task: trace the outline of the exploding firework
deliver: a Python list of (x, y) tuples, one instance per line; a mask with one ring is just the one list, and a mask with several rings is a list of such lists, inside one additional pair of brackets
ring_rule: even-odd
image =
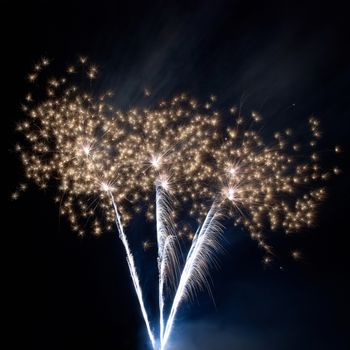
[[(223, 233), (222, 217), (244, 227), (265, 252), (265, 263), (271, 261), (272, 250), (265, 237), (265, 232), (281, 230), (290, 233), (314, 225), (318, 205), (325, 198), (326, 192), (323, 183), (332, 173), (321, 168), (317, 150), (321, 133), (318, 119), (312, 117), (309, 121), (310, 131), (306, 143), (295, 142), (292, 129), (274, 133), (274, 143), (266, 143), (256, 130), (262, 118), (255, 112), (244, 119), (236, 108), (232, 108), (227, 112), (220, 113), (214, 109), (216, 97), (212, 96), (204, 105), (184, 94), (148, 107), (134, 107), (124, 110), (115, 108), (111, 91), (96, 96), (91, 88), (85, 89), (81, 76), (93, 81), (98, 73), (97, 68), (82, 56), (76, 64), (68, 67), (64, 76), (45, 81), (42, 75), (49, 61), (43, 58), (34, 68), (28, 79), (33, 84), (33, 91), (26, 96), (23, 111), (29, 116), (18, 125), (18, 129), (24, 136), (24, 141), (16, 146), (24, 166), (26, 178), (44, 189), (55, 185), (55, 200), (59, 203), (61, 215), (66, 215), (74, 231), (81, 235), (90, 231), (97, 235), (112, 229), (115, 222), (124, 248), (130, 273), (153, 349), (157, 343), (144, 302), (135, 261), (124, 228), (135, 215), (145, 214), (147, 219), (156, 221), (158, 254), (159, 285), (159, 346), (163, 349), (168, 341), (179, 305), (199, 288), (208, 287), (208, 276), (210, 267), (220, 246), (220, 237)], [(180, 275), (179, 239), (184, 236), (193, 240)], [(178, 218), (193, 217), (200, 224), (195, 234), (185, 225), (177, 224)], [(170, 286), (175, 293), (168, 317), (165, 316), (165, 299)], [(13, 197), (26, 188), (24, 183)], [(337, 174), (341, 171), (334, 167), (333, 172)], [(338, 145), (334, 152), (341, 152)]]

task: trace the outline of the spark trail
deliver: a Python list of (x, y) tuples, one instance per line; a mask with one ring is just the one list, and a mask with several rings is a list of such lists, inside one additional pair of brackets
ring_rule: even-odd
[(122, 241), (126, 254), (127, 258), (126, 258), (130, 273), (133, 283), (138, 299), (143, 317), (145, 322), (149, 338), (152, 344), (153, 349), (156, 349), (156, 345), (155, 338), (152, 332), (149, 321), (146, 309), (144, 303), (142, 294), (142, 290), (140, 286), (139, 280), (133, 256), (130, 250), (129, 244), (122, 225), (121, 220), (115, 200), (111, 190), (107, 190), (112, 200), (113, 205), (116, 217), (116, 223), (121, 241)]
[(222, 232), (222, 227), (218, 220), (221, 216), (217, 203), (214, 202), (209, 211), (201, 227), (197, 231), (193, 239), (180, 280), (173, 302), (162, 341), (162, 345), (161, 349), (165, 349), (168, 340), (171, 333), (176, 314), (181, 303), (189, 296), (194, 293), (196, 288), (203, 286), (209, 289), (209, 282), (207, 278), (209, 271), (209, 267), (214, 258), (216, 253), (220, 247), (218, 240)]
[(158, 255), (159, 284), (159, 298), (160, 330), (160, 345), (162, 348), (162, 342), (164, 323), (163, 319), (164, 301), (164, 273), (165, 275), (164, 249), (166, 238), (166, 232), (162, 216), (163, 212), (162, 201), (162, 191), (160, 187), (156, 185), (156, 217), (157, 225), (156, 223), (157, 231)]
[(160, 342), (160, 346), (162, 349), (162, 342), (164, 331), (164, 321), (165, 285), (166, 281), (174, 281), (176, 269), (178, 263), (176, 246), (176, 237), (174, 231), (174, 223), (171, 217), (171, 204), (166, 192), (168, 188), (168, 183), (166, 179), (160, 179), (156, 184), (156, 221), (157, 233), (158, 255), (159, 285), (159, 294), (160, 336), (159, 335)]

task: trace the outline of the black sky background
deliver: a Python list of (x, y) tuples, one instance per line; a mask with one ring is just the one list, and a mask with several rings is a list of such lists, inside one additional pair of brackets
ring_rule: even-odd
[[(323, 141), (326, 150), (339, 143), (345, 151), (338, 159), (327, 158), (326, 163), (338, 165), (343, 169), (343, 174), (330, 182), (327, 202), (321, 208), (317, 227), (297, 234), (291, 238), (271, 237), (279, 256), (271, 267), (265, 268), (261, 262), (261, 252), (244, 231), (228, 229), (225, 244), (227, 253), (220, 258), (221, 264), (219, 271), (213, 271), (213, 292), (215, 304), (208, 294), (199, 295), (198, 300), (183, 306), (168, 349), (276, 350), (349, 349), (349, 289), (347, 285), (349, 266), (348, 229), (349, 177), (349, 35), (346, 8), (336, 1), (323, 5), (319, 2), (307, 1), (300, 5), (286, 1), (264, 2), (230, 1), (172, 3), (159, 1), (152, 2), (78, 1), (67, 3), (55, 1), (31, 1), (26, 3), (5, 1), (2, 5), (3, 67), (2, 120), (5, 157), (4, 203), (5, 209), (2, 236), (10, 238), (10, 242), (3, 245), (5, 260), (4, 266), (10, 298), (4, 300), (10, 310), (8, 322), (14, 334), (6, 349), (147, 349), (145, 329), (131, 284), (121, 245), (115, 234), (108, 233), (99, 238), (87, 236), (83, 239), (76, 237), (64, 219), (60, 219), (50, 191), (45, 193), (32, 186), (16, 203), (10, 200), (11, 193), (23, 179), (22, 167), (12, 149), (19, 136), (14, 132), (16, 123), (22, 118), (20, 104), (27, 89), (25, 78), (33, 64), (44, 55), (61, 65), (70, 64), (80, 53), (89, 56), (101, 69), (96, 89), (111, 87), (116, 93), (115, 102), (124, 108), (141, 102), (145, 86), (150, 89), (154, 100), (184, 91), (204, 100), (211, 94), (218, 95), (218, 105), (241, 105), (243, 114), (257, 109), (264, 117), (264, 133), (268, 138), (274, 130), (291, 126), (302, 132), (308, 117), (313, 113), (320, 119), (325, 133)], [(153, 255), (140, 249), (139, 228), (143, 229), (142, 238), (151, 236), (154, 231), (152, 225), (144, 226), (140, 220), (129, 229), (142, 272), (142, 285), (153, 309), (153, 322), (156, 322)], [(297, 263), (290, 259), (289, 249), (300, 248), (304, 259)]]

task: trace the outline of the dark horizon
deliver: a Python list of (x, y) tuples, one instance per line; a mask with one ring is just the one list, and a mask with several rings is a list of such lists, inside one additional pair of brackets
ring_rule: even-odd
[[(15, 334), (10, 343), (15, 347), (24, 341), (26, 348), (45, 349), (149, 349), (145, 328), (132, 287), (121, 245), (116, 234), (107, 233), (98, 238), (88, 235), (82, 239), (73, 232), (64, 218), (60, 218), (51, 191), (41, 191), (33, 185), (16, 201), (10, 201), (11, 194), (24, 179), (23, 168), (13, 148), (19, 137), (15, 131), (16, 123), (24, 117), (19, 107), (27, 90), (26, 77), (34, 63), (43, 56), (50, 58), (54, 64), (65, 66), (81, 54), (86, 55), (100, 67), (97, 89), (112, 88), (116, 95), (114, 102), (123, 108), (139, 103), (145, 88), (150, 88), (153, 102), (183, 91), (203, 101), (212, 94), (218, 96), (218, 106), (241, 105), (243, 115), (255, 110), (262, 114), (264, 121), (262, 132), (267, 139), (276, 130), (292, 127), (302, 132), (310, 115), (317, 115), (324, 133), (322, 142), (326, 151), (339, 144), (343, 150), (338, 159), (326, 159), (342, 169), (342, 174), (329, 182), (327, 199), (319, 209), (318, 225), (289, 237), (270, 236), (278, 253), (275, 261), (267, 268), (262, 262), (263, 254), (245, 231), (228, 227), (225, 237), (225, 253), (220, 258), (220, 269), (212, 271), (214, 303), (208, 293), (203, 293), (182, 308), (168, 350), (220, 350), (273, 350), (346, 349), (350, 346), (348, 332), (349, 291), (347, 277), (349, 268), (347, 226), (349, 183), (349, 87), (350, 79), (347, 16), (345, 8), (331, 4), (324, 5), (311, 1), (299, 6), (289, 1), (256, 2), (252, 4), (243, 1), (191, 2), (173, 5), (160, 0), (152, 3), (84, 2), (67, 3), (38, 1), (28, 4), (5, 1), (3, 13), (9, 23), (4, 24), (5, 46), (5, 137), (6, 175), (4, 235), (10, 238), (8, 261), (5, 268), (9, 277), (11, 318), (10, 325)], [(136, 260), (149, 270), (141, 275), (143, 288), (150, 303), (155, 324), (156, 315), (152, 252), (143, 254), (140, 245), (136, 249)], [(136, 245), (139, 229), (143, 224), (141, 219), (131, 225), (130, 232)], [(304, 258), (295, 262), (290, 256), (291, 249), (300, 249)], [(142, 237), (154, 234), (154, 227), (147, 223)]]

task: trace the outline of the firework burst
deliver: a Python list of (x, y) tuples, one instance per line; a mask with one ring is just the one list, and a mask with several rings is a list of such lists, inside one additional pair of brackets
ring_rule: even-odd
[[(274, 143), (266, 143), (256, 130), (262, 118), (256, 111), (244, 119), (236, 108), (220, 113), (214, 109), (216, 97), (212, 96), (203, 105), (184, 94), (148, 107), (133, 107), (126, 110), (117, 109), (113, 104), (113, 95), (110, 91), (96, 96), (90, 88), (84, 90), (83, 75), (89, 82), (97, 77), (98, 69), (82, 56), (76, 64), (67, 67), (65, 76), (45, 81), (43, 72), (50, 61), (42, 59), (27, 77), (34, 89), (26, 97), (22, 109), (28, 115), (17, 127), (25, 139), (16, 148), (24, 165), (26, 178), (42, 188), (55, 187), (55, 200), (60, 204), (60, 214), (67, 216), (73, 230), (80, 235), (90, 231), (97, 235), (112, 229), (115, 222), (126, 254), (129, 270), (153, 348), (157, 345), (144, 302), (135, 261), (124, 228), (135, 216), (144, 213), (148, 220), (156, 220), (159, 276), (159, 342), (162, 349), (166, 347), (179, 305), (198, 289), (207, 286), (209, 270), (216, 253), (220, 248), (220, 237), (223, 233), (222, 217), (244, 227), (265, 252), (264, 262), (271, 262), (272, 249), (265, 238), (265, 232), (281, 230), (290, 233), (315, 224), (317, 206), (325, 198), (326, 192), (323, 183), (333, 172), (322, 169), (317, 150), (321, 133), (318, 119), (311, 117), (309, 121), (309, 135), (306, 143), (295, 142), (292, 129), (274, 133)], [(185, 236), (191, 238), (192, 242), (181, 275), (178, 240)], [(178, 218), (190, 217), (196, 218), (199, 226), (195, 234), (184, 224), (180, 225)], [(174, 291), (174, 298), (168, 317), (165, 317), (165, 296), (170, 286)], [(14, 200), (27, 186), (23, 183), (13, 195)], [(339, 153), (341, 149), (337, 145), (334, 152)], [(341, 170), (334, 168), (333, 173), (338, 174)]]

